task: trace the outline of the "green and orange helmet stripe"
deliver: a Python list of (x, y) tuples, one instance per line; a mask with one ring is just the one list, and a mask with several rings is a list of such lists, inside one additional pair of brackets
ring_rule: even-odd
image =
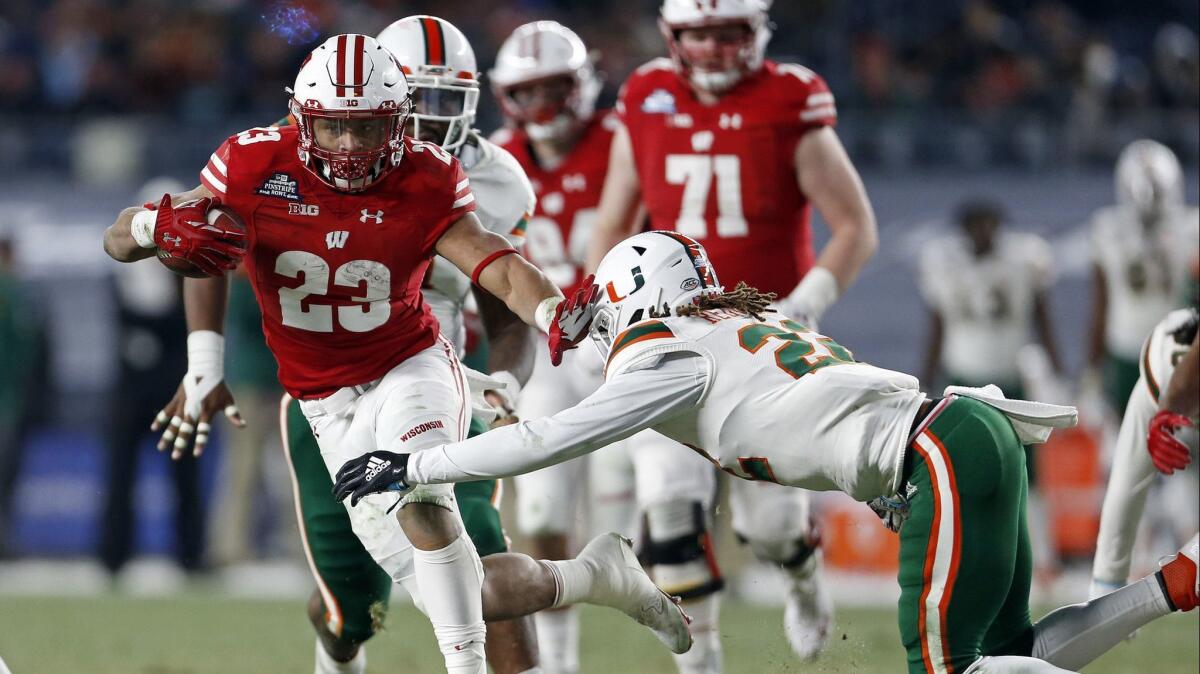
[(615, 338), (607, 363), (611, 364), (620, 352), (631, 345), (654, 339), (675, 338), (674, 333), (662, 321), (652, 320), (633, 325)]

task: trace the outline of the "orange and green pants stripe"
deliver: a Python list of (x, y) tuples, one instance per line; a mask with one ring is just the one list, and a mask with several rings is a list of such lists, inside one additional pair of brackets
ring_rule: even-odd
[(1028, 604), (1033, 561), (1026, 520), (1027, 479), (1024, 450), (1007, 418), (984, 403), (965, 398), (949, 398), (938, 405), (907, 448), (904, 477), (916, 491), (910, 498), (910, 514), (900, 531), (899, 627), (911, 674), (949, 674), (961, 672), (982, 655), (1030, 655), (1033, 631)]

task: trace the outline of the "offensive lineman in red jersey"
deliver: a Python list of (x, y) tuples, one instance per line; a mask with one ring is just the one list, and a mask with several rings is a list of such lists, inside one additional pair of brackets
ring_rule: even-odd
[[(659, 23), (672, 56), (644, 65), (625, 82), (617, 109), (623, 125), (615, 132), (607, 177), (587, 266), (593, 270), (608, 249), (636, 231), (638, 206), (648, 209), (652, 229), (674, 230), (701, 241), (725, 276), (777, 294), (782, 312), (813, 324), (855, 278), (878, 244), (874, 216), (859, 177), (832, 128), (836, 120), (835, 101), (821, 77), (804, 67), (767, 61), (763, 56), (770, 36), (765, 0), (664, 0)], [(735, 531), (748, 542), (759, 558), (784, 565), (792, 582), (785, 613), (785, 626), (791, 647), (802, 657), (813, 657), (827, 640), (832, 608), (818, 580), (820, 539), (809, 523), (806, 494), (763, 483), (734, 481), (731, 496)], [(817, 206), (832, 232), (831, 240), (814, 259), (809, 228), (810, 204)]]
[[(120, 261), (134, 261), (167, 249), (214, 272), (237, 262), (236, 236), (205, 223), (216, 198), (246, 218), (247, 269), (263, 312), (264, 334), (280, 365), (280, 382), (301, 404), (328, 468), (381, 446), (418, 449), (465, 436), (471, 405), (466, 377), (419, 291), (434, 253), (447, 258), (524, 320), (551, 333), (550, 344), (558, 356), (582, 337), (581, 330), (554, 316), (566, 305), (556, 287), (498, 237), (483, 230), (473, 212), (473, 195), (459, 162), (439, 148), (402, 135), (411, 106), (409, 87), (393, 57), (370, 36), (343, 35), (332, 37), (312, 52), (298, 74), (291, 106), (296, 127), (251, 129), (225, 141), (201, 173), (201, 185), (187, 194), (164, 198), (157, 210), (126, 209), (105, 235), (105, 251)], [(685, 650), (689, 641), (681, 615), (667, 604), (657, 607), (673, 626), (645, 614), (649, 590), (629, 592), (639, 582), (628, 561), (630, 554), (615, 536), (603, 545), (601, 566), (627, 569), (597, 597), (594, 576), (585, 579), (558, 563), (540, 564), (513, 554), (495, 564), (507, 567), (485, 581), (479, 559), (464, 532), (451, 491), (441, 490), (397, 498), (392, 494), (348, 510), (355, 533), (382, 568), (421, 597), (450, 672), (483, 673), (484, 603), (491, 603), (490, 618), (511, 617), (571, 600), (640, 596), (625, 607), (655, 626), (676, 649)], [(172, 427), (182, 439), (195, 433), (199, 448), (223, 386), (219, 372), (224, 347), (217, 323), (189, 325), (189, 372), (184, 382), (187, 415)], [(189, 312), (189, 319), (223, 317), (224, 296), (209, 293), (213, 283), (190, 284), (192, 301), (219, 304)], [(318, 643), (318, 671), (362, 671), (365, 663), (323, 662)], [(206, 363), (218, 374), (205, 376)]]
[[(692, 631), (699, 647), (675, 658), (681, 672), (707, 672), (718, 662), (715, 608), (723, 582), (711, 550), (708, 530), (716, 479), (710, 467), (690, 461), (690, 450), (649, 431), (589, 456), (516, 477), (517, 522), (535, 557), (566, 560), (571, 554), (570, 535), (576, 532), (576, 511), (586, 500), (588, 520), (595, 530), (633, 532), (644, 517), (646, 525), (639, 554), (658, 586), (670, 595), (682, 597), (684, 611), (693, 616)], [(509, 125), (495, 136), (521, 163), (537, 192), (540, 208), (527, 229), (526, 252), (535, 264), (569, 296), (580, 281), (608, 163), (613, 132), (619, 123), (612, 111), (593, 111), (600, 84), (585, 45), (573, 31), (553, 21), (537, 21), (518, 27), (500, 48), (490, 78)], [(562, 366), (553, 368), (543, 353), (521, 394), (517, 411), (522, 419), (547, 417), (580, 402), (603, 382), (602, 363), (596, 354), (586, 349), (566, 354)], [(541, 663), (549, 674), (571, 674), (578, 671), (578, 617), (571, 608), (535, 614)]]

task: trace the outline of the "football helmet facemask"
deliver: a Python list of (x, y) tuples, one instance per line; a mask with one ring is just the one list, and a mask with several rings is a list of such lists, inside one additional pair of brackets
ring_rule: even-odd
[(359, 192), (370, 187), (400, 162), (403, 151), (402, 137), (404, 124), (411, 108), (409, 87), (398, 65), (390, 53), (372, 37), (358, 34), (344, 34), (329, 38), (310, 53), (297, 75), (289, 107), (298, 129), (298, 156), (306, 168), (324, 183), (340, 191)]
[(378, 39), (397, 59), (412, 89), (413, 107), (410, 132), (413, 137), (436, 144), (452, 152), (457, 151), (466, 140), (476, 117), (479, 97), (479, 83), (474, 52), (463, 33), (448, 21), (433, 16), (415, 15), (394, 22), (379, 34)]
[(498, 52), (495, 66), (489, 73), (495, 95), (506, 117), (512, 122), (522, 127), (531, 139), (537, 141), (563, 138), (592, 117), (603, 80), (595, 72), (592, 58), (581, 39), (571, 30), (554, 21), (536, 21), (518, 27), (505, 41)]
[(657, 316), (669, 315), (674, 309), (691, 303), (704, 296), (723, 293), (703, 245), (690, 238), (672, 231), (657, 230), (638, 234), (619, 243), (605, 255), (598, 267), (595, 280), (600, 293), (590, 335), (602, 358), (607, 358), (617, 336), (635, 323)]
[[(695, 88), (716, 94), (725, 92), (762, 67), (766, 48), (771, 36), (767, 12), (770, 0), (664, 0), (660, 13), (659, 26), (674, 62), (681, 75)], [(704, 29), (694, 40), (681, 34), (684, 30)]]

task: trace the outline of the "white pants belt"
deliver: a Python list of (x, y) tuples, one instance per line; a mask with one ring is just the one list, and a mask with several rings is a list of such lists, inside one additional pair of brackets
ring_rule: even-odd
[(306, 417), (328, 414), (336, 415), (342, 413), (360, 396), (373, 388), (381, 381), (382, 377), (364, 384), (343, 387), (332, 394), (323, 398), (299, 401), (302, 410)]

